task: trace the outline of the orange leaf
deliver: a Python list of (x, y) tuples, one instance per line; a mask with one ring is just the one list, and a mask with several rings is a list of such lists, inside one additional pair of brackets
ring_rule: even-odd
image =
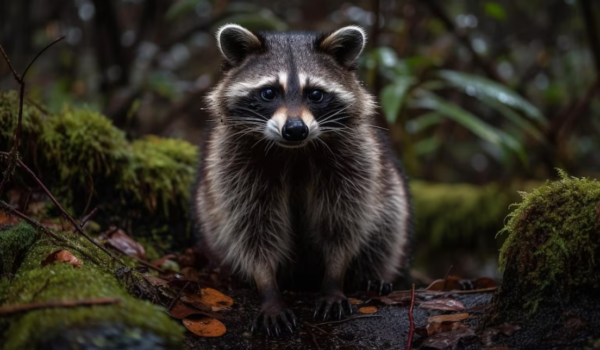
[(358, 311), (363, 314), (371, 314), (377, 312), (377, 308), (373, 306), (369, 306), (365, 307), (360, 307)]
[(363, 303), (363, 301), (358, 299), (352, 298), (348, 298), (348, 302), (349, 301), (351, 305), (359, 305)]
[(76, 268), (80, 268), (84, 264), (80, 261), (67, 250), (60, 250), (54, 252), (50, 254), (41, 262), (41, 266), (45, 266), (51, 264), (56, 261), (59, 262), (66, 262), (70, 264)]
[(439, 322), (437, 323), (445, 322), (454, 322), (462, 320), (468, 318), (469, 314), (467, 313), (463, 313), (461, 314), (441, 315), (429, 317), (427, 320), (428, 324), (429, 323)]
[(16, 224), (20, 221), (19, 220), (16, 216), (9, 215), (4, 212), (0, 211), (0, 225), (5, 225), (3, 224), (9, 225)]
[(211, 305), (212, 311), (218, 311), (222, 309), (231, 307), (234, 303), (233, 299), (214, 289), (210, 288), (205, 288), (200, 290), (201, 297), (203, 302), (207, 304)]
[(208, 316), (216, 318), (223, 318), (217, 314), (205, 311), (198, 310), (177, 300), (170, 310), (168, 310), (169, 315), (175, 318), (179, 319), (183, 319), (189, 316), (194, 315), (201, 315)]
[(186, 328), (190, 331), (196, 335), (203, 337), (219, 337), (226, 333), (226, 327), (219, 321), (213, 318), (207, 317), (200, 318), (187, 318), (183, 319), (183, 323)]

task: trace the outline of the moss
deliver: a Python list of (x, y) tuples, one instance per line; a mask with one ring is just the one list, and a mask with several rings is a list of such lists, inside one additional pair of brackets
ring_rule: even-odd
[(505, 308), (520, 308), (528, 313), (533, 313), (544, 303), (556, 302), (555, 297), (565, 304), (577, 299), (578, 294), (590, 291), (600, 296), (600, 275), (597, 270), (600, 259), (600, 224), (599, 220), (600, 190), (600, 182), (588, 179), (569, 178), (564, 172), (560, 171), (561, 180), (553, 182), (549, 182), (529, 193), (522, 193), (523, 199), (509, 216), (509, 220), (500, 234), (506, 234), (507, 238), (500, 252), (500, 265), (504, 273), (503, 287), (497, 301)]
[(0, 277), (11, 277), (18, 267), (24, 254), (38, 238), (38, 234), (27, 225), (22, 223), (7, 230), (0, 230)]
[[(43, 116), (36, 107), (29, 106), (26, 102), (23, 126), (23, 141), (29, 146), (22, 148), (22, 157), (60, 202), (75, 216), (82, 216), (86, 210), (97, 206), (99, 210), (94, 218), (101, 226), (112, 222), (129, 229), (137, 237), (144, 236), (181, 247), (191, 242), (191, 228), (188, 218), (189, 210), (188, 199), (197, 161), (197, 147), (180, 140), (147, 137), (133, 142), (126, 140), (123, 133), (112, 125), (111, 121), (101, 114), (85, 108), (64, 108), (59, 114)], [(18, 98), (14, 92), (0, 93), (0, 144), (10, 144), (17, 114)], [(27, 176), (21, 175), (19, 179), (29, 186), (36, 186)], [(46, 216), (57, 216), (55, 210)]]
[[(28, 252), (19, 270), (12, 281), (5, 295), (5, 304), (16, 305), (24, 303), (68, 300), (107, 297), (116, 297), (123, 301), (117, 305), (110, 305), (70, 308), (59, 308), (35, 310), (9, 317), (10, 325), (6, 330), (7, 338), (4, 349), (33, 349), (42, 337), (76, 327), (105, 324), (115, 324), (124, 325), (126, 332), (134, 333), (141, 329), (162, 337), (169, 344), (179, 344), (184, 330), (170, 319), (163, 309), (148, 302), (136, 299), (127, 294), (126, 290), (118, 283), (113, 274), (113, 267), (108, 258), (100, 253), (86, 241), (70, 233), (61, 233), (69, 240), (69, 245), (65, 246), (43, 237), (36, 242)], [(67, 249), (84, 263), (80, 270), (66, 263), (55, 263), (41, 268), (40, 263), (49, 254), (59, 249)], [(100, 265), (93, 264), (86, 256), (92, 254), (99, 261)]]
[(122, 188), (136, 195), (137, 200), (142, 201), (151, 212), (158, 209), (163, 211), (165, 215), (169, 215), (169, 207), (180, 211), (187, 206), (190, 186), (195, 172), (195, 164), (197, 160), (197, 148), (185, 141), (173, 139), (165, 139), (154, 136), (148, 136), (132, 143), (133, 156), (131, 165), (133, 172), (125, 173), (125, 177), (121, 183)]

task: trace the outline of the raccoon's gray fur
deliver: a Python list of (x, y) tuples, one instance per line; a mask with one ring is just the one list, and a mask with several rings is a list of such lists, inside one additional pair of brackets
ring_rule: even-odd
[(253, 33), (242, 27), (230, 23), (217, 32), (219, 47), (224, 57), (224, 76), (206, 99), (216, 123), (204, 145), (198, 182), (193, 194), (193, 205), (203, 245), (224, 264), (255, 281), (262, 299), (261, 317), (267, 331), (279, 332), (279, 321), (290, 327), (294, 314), (283, 305), (279, 289), (282, 283), (296, 287), (307, 286), (319, 281), (322, 294), (316, 312), (322, 312), (326, 318), (331, 312), (340, 317), (351, 309), (343, 292), (344, 284), (376, 280), (392, 282), (407, 265), (412, 216), (406, 180), (391, 151), (385, 134), (371, 125), (376, 106), (372, 96), (362, 87), (352, 70), (366, 43), (365, 31), (355, 26), (345, 27), (329, 35), (304, 32), (278, 33)]

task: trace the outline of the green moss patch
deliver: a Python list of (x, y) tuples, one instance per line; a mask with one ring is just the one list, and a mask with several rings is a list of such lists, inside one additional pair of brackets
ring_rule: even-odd
[[(41, 339), (76, 327), (90, 327), (113, 324), (123, 328), (123, 334), (150, 333), (162, 339), (163, 344), (169, 344), (174, 347), (180, 346), (184, 329), (178, 325), (159, 307), (148, 302), (132, 298), (117, 281), (113, 273), (114, 267), (109, 258), (82, 238), (71, 233), (60, 233), (69, 240), (65, 245), (43, 236), (33, 244), (26, 254), (20, 268), (8, 286), (4, 286), (4, 305), (16, 305), (28, 303), (90, 299), (103, 297), (120, 298), (120, 304), (71, 308), (52, 308), (36, 310), (4, 318), (0, 323), (9, 325), (4, 329), (6, 338), (5, 349), (34, 349)], [(50, 253), (64, 248), (84, 262), (79, 270), (68, 263), (55, 263), (42, 267), (41, 263)], [(7, 231), (35, 232), (31, 227), (23, 224)], [(94, 263), (88, 257), (93, 257), (99, 264)]]
[[(149, 136), (133, 142), (126, 140), (124, 133), (115, 127), (109, 119), (97, 112), (86, 108), (64, 108), (62, 112), (54, 115), (44, 115), (39, 108), (25, 102), (23, 117), (23, 146), (20, 150), (22, 158), (64, 206), (77, 218), (93, 208), (100, 208), (94, 219), (102, 224), (116, 223), (122, 227), (132, 228), (131, 233), (137, 237), (160, 238), (160, 242), (168, 242), (171, 246), (166, 249), (179, 248), (191, 244), (191, 231), (188, 200), (197, 162), (197, 147), (184, 141)], [(16, 92), (0, 92), (0, 149), (8, 151), (11, 146), (18, 113), (18, 97)], [(25, 173), (17, 171), (16, 181), (33, 188), (37, 186)], [(47, 213), (48, 217), (57, 216), (57, 211)]]
[(600, 261), (600, 230), (598, 206), (600, 205), (600, 182), (594, 180), (573, 178), (561, 171), (559, 181), (549, 182), (529, 193), (522, 193), (523, 199), (509, 216), (507, 224), (500, 234), (507, 234), (506, 240), (500, 252), (500, 265), (504, 273), (504, 280), (501, 291), (496, 299), (497, 305), (505, 309), (518, 308), (529, 314), (535, 312), (542, 304), (559, 302), (564, 305), (577, 300), (578, 296), (585, 293), (591, 293), (600, 297), (600, 276), (598, 265)]

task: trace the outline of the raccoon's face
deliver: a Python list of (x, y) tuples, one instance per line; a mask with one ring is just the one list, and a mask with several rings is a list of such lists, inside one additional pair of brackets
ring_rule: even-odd
[(371, 98), (360, 86), (353, 71), (356, 61), (366, 44), (366, 35), (361, 28), (354, 26), (345, 27), (329, 35), (313, 33), (253, 33), (238, 25), (230, 24), (221, 28), (216, 35), (224, 60), (225, 76), (217, 87), (209, 96), (210, 107), (223, 117), (222, 123), (236, 130), (235, 136), (250, 137), (286, 148), (302, 147), (314, 141), (322, 143), (330, 137), (343, 137), (360, 116), (371, 113), (372, 105)]

